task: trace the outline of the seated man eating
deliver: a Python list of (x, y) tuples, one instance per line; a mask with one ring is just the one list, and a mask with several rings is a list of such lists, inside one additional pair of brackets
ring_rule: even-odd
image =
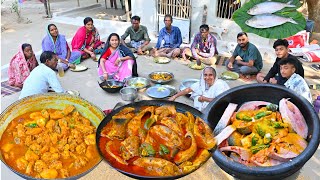
[[(262, 58), (260, 53), (256, 46), (254, 44), (250, 43), (246, 32), (241, 32), (237, 34), (237, 39), (238, 45), (237, 45), (231, 58), (225, 62), (228, 70), (234, 71), (243, 75), (249, 75), (256, 74), (262, 69), (263, 65)], [(237, 56), (240, 56), (242, 58), (240, 60), (236, 59)]]
[[(132, 26), (128, 27), (125, 32), (121, 37), (121, 44), (131, 49), (132, 52), (137, 52), (138, 55), (142, 55), (146, 53), (147, 50), (152, 49), (147, 45), (150, 43), (150, 39), (148, 33), (148, 31), (146, 27), (142, 25), (140, 25), (140, 17), (138, 16), (134, 16), (131, 18), (131, 22)], [(130, 43), (125, 43), (125, 39), (129, 36), (130, 36)]]
[(171, 58), (178, 57), (180, 54), (180, 48), (179, 48), (182, 43), (182, 37), (181, 32), (179, 28), (175, 26), (172, 26), (172, 17), (170, 14), (166, 14), (164, 18), (165, 27), (160, 30), (158, 40), (155, 48), (152, 49), (151, 54), (152, 56), (156, 57), (160, 56), (161, 57), (169, 57), (167, 58), (173, 57)]
[(216, 55), (218, 54), (217, 47), (217, 41), (215, 37), (211, 34), (209, 32), (209, 26), (206, 24), (204, 24), (200, 26), (200, 32), (196, 34), (196, 35), (192, 44), (191, 45), (191, 49), (187, 48), (183, 51), (182, 56), (185, 61), (188, 57), (196, 60), (198, 65), (202, 64), (200, 63), (202, 62), (208, 65), (212, 65), (215, 64), (216, 60)]
[(34, 69), (33, 70), (27, 78), (22, 89), (19, 99), (21, 99), (25, 97), (37, 94), (47, 93), (49, 91), (49, 87), (51, 87), (54, 91), (58, 93), (62, 93), (65, 92), (60, 83), (54, 70), (56, 68), (58, 61), (58, 56), (54, 53), (50, 51), (45, 51), (40, 55), (40, 60), (41, 64)]

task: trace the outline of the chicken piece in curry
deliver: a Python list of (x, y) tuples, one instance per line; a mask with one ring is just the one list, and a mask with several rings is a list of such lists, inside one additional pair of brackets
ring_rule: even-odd
[(29, 112), (19, 116), (9, 123), (2, 136), (0, 143), (1, 149), (1, 153), (7, 165), (20, 173), (37, 178), (51, 179), (60, 178), (65, 178), (77, 175), (90, 169), (100, 161), (100, 157), (96, 147), (95, 135), (96, 129), (89, 120), (82, 116), (71, 104), (62, 110), (50, 109), (44, 109), (41, 111)]
[[(215, 145), (211, 128), (201, 119), (188, 112), (183, 113), (177, 112), (175, 106), (144, 106), (142, 107), (130, 108), (130, 112), (126, 107), (114, 116), (102, 130), (100, 136), (99, 147), (103, 155), (112, 166), (127, 172), (143, 176), (177, 176), (189, 173), (197, 169), (209, 158), (211, 153), (209, 152)], [(202, 142), (201, 146), (198, 145), (197, 140)]]

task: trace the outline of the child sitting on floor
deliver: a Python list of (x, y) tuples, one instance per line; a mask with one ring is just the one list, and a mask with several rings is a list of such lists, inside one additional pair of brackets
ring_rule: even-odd
[(285, 83), (284, 85), (288, 88), (294, 91), (301, 96), (302, 96), (307, 99), (311, 104), (312, 102), (312, 97), (308, 86), (306, 82), (300, 75), (295, 73), (297, 68), (297, 61), (294, 59), (290, 57), (284, 59), (279, 62), (281, 76), (287, 79), (288, 79)]

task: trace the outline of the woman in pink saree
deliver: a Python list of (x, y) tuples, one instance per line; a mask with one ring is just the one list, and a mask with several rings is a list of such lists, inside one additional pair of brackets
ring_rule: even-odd
[(120, 43), (120, 38), (118, 34), (114, 33), (110, 34), (106, 43), (106, 46), (98, 62), (98, 74), (101, 80), (114, 79), (114, 80), (123, 81), (126, 79), (131, 77), (132, 75), (137, 76), (135, 58), (132, 52), (126, 47), (121, 44)]
[(90, 17), (86, 17), (84, 20), (84, 26), (80, 27), (77, 31), (71, 42), (72, 50), (76, 50), (81, 52), (81, 59), (85, 59), (90, 57), (94, 60), (96, 60), (96, 54), (97, 54), (101, 53), (102, 49), (103, 49), (104, 45), (102, 41), (100, 41), (100, 36), (97, 29), (94, 27), (93, 23), (93, 19)]
[(19, 46), (19, 51), (11, 60), (9, 66), (8, 73), (9, 79), (8, 81), (9, 85), (18, 87), (22, 88), (23, 84), (25, 80), (30, 74), (31, 71), (37, 66), (38, 66), (38, 63), (33, 52), (32, 48), (33, 47), (29, 44), (26, 43)]

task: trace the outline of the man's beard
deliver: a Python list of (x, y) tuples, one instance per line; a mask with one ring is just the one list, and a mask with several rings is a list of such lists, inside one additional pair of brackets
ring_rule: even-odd
[(242, 47), (243, 48), (247, 46), (248, 44), (248, 42), (246, 43), (239, 44), (241, 48)]

